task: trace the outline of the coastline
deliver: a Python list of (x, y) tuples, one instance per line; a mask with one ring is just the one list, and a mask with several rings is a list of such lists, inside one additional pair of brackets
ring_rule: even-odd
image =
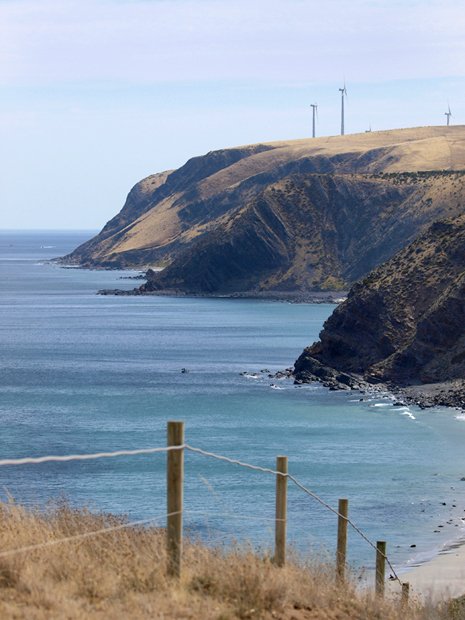
[[(425, 384), (418, 383), (409, 385), (401, 385), (390, 382), (372, 381), (361, 375), (336, 369), (321, 363), (317, 359), (306, 355), (306, 350), (296, 362), (294, 369), (295, 384), (303, 384), (317, 382), (332, 390), (357, 391), (363, 394), (367, 392), (373, 393), (382, 392), (390, 393), (399, 405), (416, 405), (423, 409), (435, 407), (449, 407), (465, 411), (465, 379), (455, 379), (441, 382)], [(302, 368), (301, 358), (304, 358), (304, 368)]]
[[(312, 374), (309, 380), (297, 380), (296, 383), (318, 382), (332, 390), (355, 390), (361, 393), (370, 392), (375, 393), (379, 391), (389, 392), (402, 404), (419, 406), (421, 408), (429, 408), (439, 406), (455, 408), (465, 412), (465, 380), (453, 380), (439, 383), (402, 386), (389, 383), (369, 383), (361, 376), (338, 371), (324, 366), (324, 372), (321, 376)], [(343, 302), (347, 295), (347, 291), (239, 291), (228, 293), (208, 293), (184, 292), (177, 289), (172, 289), (153, 291), (141, 291), (139, 287), (131, 289), (102, 289), (97, 291), (97, 295), (108, 296), (152, 296), (186, 298), (227, 299), (244, 299), (303, 304), (332, 304), (337, 305)], [(50, 260), (62, 268), (89, 269), (83, 265), (66, 263), (60, 257)], [(142, 270), (138, 276), (128, 276), (127, 280), (146, 280)], [(100, 266), (90, 268), (98, 270), (125, 270), (120, 268)], [(344, 381), (340, 380), (341, 376), (347, 377)], [(126, 271), (135, 271), (134, 267)]]
[[(299, 290), (281, 291), (240, 291), (211, 293), (190, 291), (188, 292), (177, 289), (164, 289), (153, 291), (143, 291), (139, 288), (129, 289), (102, 289), (97, 291), (97, 295), (134, 296), (152, 296), (186, 298), (229, 299), (246, 299), (270, 301), (280, 301), (286, 303), (333, 304), (337, 305), (345, 301), (348, 291), (344, 290), (330, 291), (303, 291)], [(120, 266), (88, 266), (78, 263), (65, 262), (61, 256), (50, 260), (50, 262), (64, 269), (85, 269), (99, 271), (138, 271), (139, 275), (126, 277), (121, 276), (120, 280), (146, 280), (145, 269), (138, 267), (125, 268)], [(163, 268), (149, 268), (156, 271), (162, 271)]]
[[(465, 596), (465, 537), (462, 537), (455, 542), (445, 544), (433, 558), (423, 563), (403, 567), (398, 571), (400, 579), (410, 584), (410, 599), (436, 603), (458, 597)], [(388, 589), (392, 593), (400, 594), (399, 582), (389, 581)]]
[[(431, 560), (429, 560), (420, 566), (418, 567), (415, 565), (413, 565), (411, 569), (410, 567), (409, 569), (405, 574), (405, 576), (406, 580), (410, 580), (409, 579), (408, 575), (416, 573), (417, 569), (417, 568), (421, 568), (426, 565), (429, 564), (435, 560), (437, 556)], [(375, 386), (373, 386), (373, 391), (376, 392)], [(458, 580), (459, 578), (460, 577), (455, 578)], [(440, 551), (439, 556), (441, 553)], [(382, 389), (381, 386), (380, 389)], [(432, 555), (433, 551), (431, 554)], [(110, 301), (109, 299), (108, 301)], [(277, 394), (279, 394), (278, 392)], [(426, 587), (425, 585), (424, 587)], [(437, 550), (436, 551), (437, 553)], [(449, 559), (448, 560), (449, 562)]]
[(400, 397), (408, 404), (415, 404), (423, 408), (427, 408), (439, 406), (454, 407), (465, 411), (465, 380), (456, 380), (437, 383), (412, 385), (403, 387), (392, 386), (387, 388), (394, 394)]
[(128, 296), (154, 296), (167, 297), (190, 298), (221, 299), (245, 299), (269, 301), (279, 301), (285, 303), (332, 304), (336, 305), (340, 303), (346, 298), (346, 291), (312, 291), (308, 292), (298, 291), (239, 291), (228, 293), (207, 293), (185, 292), (177, 290), (142, 291), (138, 288), (129, 290), (119, 289), (101, 289), (96, 294), (103, 295)]

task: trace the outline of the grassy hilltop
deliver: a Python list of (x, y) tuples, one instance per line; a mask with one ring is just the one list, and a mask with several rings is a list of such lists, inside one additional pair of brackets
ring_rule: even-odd
[(428, 127), (252, 145), (215, 151), (192, 159), (179, 169), (153, 175), (143, 180), (132, 189), (121, 212), (107, 224), (99, 234), (64, 258), (65, 262), (94, 267), (166, 267), (162, 273), (151, 273), (143, 291), (166, 289), (198, 293), (228, 293), (242, 291), (303, 291), (344, 289), (411, 242), (432, 222), (438, 219), (459, 215), (465, 198), (465, 126)]

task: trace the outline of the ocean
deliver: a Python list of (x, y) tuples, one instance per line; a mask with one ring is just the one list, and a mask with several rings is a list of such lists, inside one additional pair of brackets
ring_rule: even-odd
[[(400, 568), (430, 558), (444, 545), (465, 536), (465, 416), (456, 410), (396, 407), (390, 395), (330, 391), (319, 385), (294, 386), (291, 379), (272, 379), (268, 375), (292, 365), (305, 346), (313, 342), (335, 306), (285, 303), (265, 300), (100, 296), (95, 293), (101, 288), (133, 288), (141, 283), (127, 278), (137, 272), (102, 271), (62, 268), (47, 260), (65, 254), (94, 234), (88, 231), (0, 232), (0, 458), (84, 453), (165, 446), (167, 420), (185, 420), (187, 441), (195, 446), (264, 467), (274, 468), (276, 455), (288, 455), (290, 472), (334, 507), (341, 496), (349, 499), (350, 516), (372, 541), (387, 540), (390, 559)], [(157, 454), (90, 461), (0, 467), (0, 499), (10, 497), (30, 507), (65, 498), (73, 505), (127, 515), (132, 520), (154, 518), (154, 524), (165, 524), (165, 454)], [(192, 454), (186, 454), (185, 523), (187, 533), (214, 545), (237, 541), (265, 550), (273, 547), (274, 477)], [(288, 542), (305, 557), (334, 558), (336, 517), (290, 483), (288, 502)], [(352, 565), (372, 569), (374, 550), (353, 531), (349, 531), (349, 560)]]

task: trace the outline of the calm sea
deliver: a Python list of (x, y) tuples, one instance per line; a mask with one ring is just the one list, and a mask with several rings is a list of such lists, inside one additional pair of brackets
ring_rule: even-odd
[[(88, 232), (1, 232), (0, 237), (0, 458), (131, 449), (164, 445), (167, 419), (185, 420), (187, 441), (202, 448), (267, 467), (274, 467), (276, 454), (288, 454), (291, 472), (334, 506), (340, 496), (349, 498), (351, 516), (371, 538), (388, 540), (388, 550), (397, 564), (429, 557), (445, 542), (462, 537), (465, 512), (465, 417), (456, 411), (394, 407), (388, 396), (369, 397), (355, 393), (330, 392), (318, 385), (295, 387), (291, 381), (270, 379), (264, 369), (273, 372), (291, 365), (304, 347), (315, 339), (334, 306), (243, 300), (97, 296), (99, 288), (133, 288), (139, 282), (122, 278), (132, 273), (63, 269), (46, 260), (67, 253), (92, 234)], [(48, 500), (66, 496), (72, 504), (129, 515), (132, 520), (164, 514), (165, 455), (153, 455), (91, 461), (0, 468), (0, 498), (9, 495), (28, 505), (44, 505)], [(190, 532), (213, 542), (237, 540), (268, 548), (273, 542), (274, 478), (191, 454), (186, 455), (185, 523)], [(289, 491), (289, 540), (304, 554), (334, 553), (336, 526), (335, 517), (291, 485)], [(349, 551), (352, 564), (373, 566), (373, 552), (367, 544), (350, 531)], [(259, 379), (240, 375), (244, 372), (259, 374)]]

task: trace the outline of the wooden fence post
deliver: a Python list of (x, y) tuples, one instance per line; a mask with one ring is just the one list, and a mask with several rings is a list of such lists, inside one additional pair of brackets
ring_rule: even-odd
[(377, 541), (376, 558), (376, 566), (375, 587), (375, 591), (376, 595), (382, 597), (384, 596), (385, 580), (385, 571), (386, 549), (386, 541)]
[(403, 582), (402, 585), (401, 602), (401, 606), (406, 608), (409, 602), (409, 594), (410, 586), (409, 582)]
[[(276, 479), (276, 510), (275, 533), (275, 548), (274, 563), (278, 566), (284, 566), (286, 557), (286, 531), (287, 509), (287, 476), (283, 475), (277, 474)], [(276, 470), (283, 474), (288, 474), (288, 458), (285, 456), (278, 456), (276, 463)]]
[[(184, 453), (184, 449), (172, 450), (167, 452), (167, 540), (168, 566), (168, 574), (177, 578), (181, 575), (183, 506)], [(176, 421), (169, 421), (167, 427), (167, 447), (176, 446), (184, 445), (184, 423)]]
[(338, 584), (342, 585), (345, 580), (346, 559), (347, 553), (347, 531), (348, 523), (347, 519), (348, 515), (348, 499), (339, 499), (338, 508), (338, 514), (339, 512), (338, 520), (337, 543), (336, 568), (336, 579)]

